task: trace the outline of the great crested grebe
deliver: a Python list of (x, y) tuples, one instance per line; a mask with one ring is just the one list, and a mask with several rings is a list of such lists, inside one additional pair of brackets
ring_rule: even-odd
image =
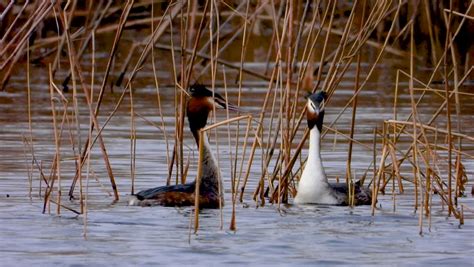
[[(195, 202), (195, 192), (196, 180), (190, 183), (157, 187), (141, 191), (131, 197), (128, 205), (147, 206), (152, 206), (156, 205), (167, 206), (192, 206)], [(206, 126), (208, 116), (215, 104), (223, 108), (227, 108), (230, 110), (237, 109), (231, 105), (227, 105), (223, 97), (216, 93), (213, 93), (203, 85), (199, 84), (195, 84), (190, 87), (189, 92), (191, 97), (187, 104), (187, 115), (190, 129), (199, 147), (199, 131)], [(219, 208), (219, 203), (224, 204), (222, 184), (219, 181), (220, 172), (208, 141), (207, 133), (203, 132), (203, 150), (202, 175), (200, 179), (199, 198), (199, 208)]]
[[(348, 192), (348, 188), (347, 184), (330, 184), (326, 176), (322, 162), (320, 148), (320, 139), (324, 115), (324, 107), (327, 94), (323, 91), (318, 91), (307, 98), (307, 121), (310, 132), (310, 137), (309, 153), (307, 161), (298, 185), (298, 189), (297, 194), (294, 200), (295, 204), (318, 204), (341, 205), (349, 205)], [(371, 192), (369, 188), (361, 186), (359, 181), (354, 184), (354, 205), (366, 205), (371, 204)]]

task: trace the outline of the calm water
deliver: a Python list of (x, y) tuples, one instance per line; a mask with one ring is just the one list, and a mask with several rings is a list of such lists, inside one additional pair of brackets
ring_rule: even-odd
[[(260, 150), (255, 158), (244, 204), (237, 204), (237, 232), (228, 231), (231, 214), (230, 185), (230, 155), (224, 130), (219, 131), (219, 155), (226, 191), (226, 205), (223, 210), (223, 226), (221, 230), (220, 212), (212, 210), (203, 211), (200, 217), (200, 228), (198, 234), (190, 234), (191, 209), (127, 207), (126, 201), (130, 188), (130, 125), (129, 102), (127, 98), (103, 133), (121, 196), (119, 203), (112, 204), (107, 174), (99, 150), (94, 149), (92, 169), (95, 175), (90, 178), (87, 227), (87, 239), (83, 238), (84, 229), (83, 218), (63, 209), (60, 216), (55, 215), (55, 205), (51, 205), (51, 214), (42, 214), (43, 202), (39, 195), (39, 174), (35, 166), (30, 197), (27, 166), (22, 136), (28, 134), (26, 91), (23, 69), (19, 69), (6, 92), (0, 92), (0, 241), (1, 266), (26, 265), (156, 265), (160, 264), (209, 265), (237, 264), (272, 265), (306, 264), (311, 265), (353, 264), (360, 265), (472, 265), (474, 258), (474, 217), (472, 211), (466, 211), (465, 225), (461, 226), (442, 209), (435, 195), (431, 230), (425, 217), (423, 234), (419, 235), (418, 214), (414, 214), (412, 190), (407, 182), (406, 194), (397, 196), (397, 206), (394, 212), (391, 195), (380, 196), (376, 216), (372, 217), (369, 207), (283, 206), (267, 205), (257, 208), (251, 197), (261, 171)], [(385, 119), (391, 119), (393, 95), (393, 71), (400, 62), (382, 63), (360, 99), (356, 139), (370, 146), (373, 128)], [(165, 184), (166, 174), (166, 147), (163, 131), (137, 118), (137, 135), (136, 186), (137, 190)], [(33, 70), (32, 103), (35, 154), (48, 175), (54, 151), (50, 106), (45, 68), (38, 67)], [(136, 112), (157, 124), (161, 123), (157, 108), (151, 67), (145, 67), (137, 79), (134, 98)], [(332, 179), (344, 173), (347, 143), (340, 137), (328, 134), (323, 142), (323, 156), (328, 175)], [(243, 89), (243, 106), (252, 113), (257, 113), (261, 107), (267, 84), (249, 79)], [(354, 67), (344, 79), (327, 111), (326, 123), (331, 122), (352, 93), (354, 74)], [(64, 133), (62, 152), (62, 192), (66, 196), (74, 171), (71, 148), (68, 142), (68, 133)], [(172, 139), (174, 128), (173, 88), (161, 86), (162, 102), (165, 114), (165, 129), (168, 139)], [(372, 153), (367, 148), (355, 145), (353, 168), (359, 178), (372, 160)], [(99, 121), (103, 122), (114, 106), (122, 89), (115, 89), (115, 93), (107, 92)], [(189, 177), (194, 177), (196, 170), (196, 156), (194, 142), (187, 132), (185, 152), (191, 160)], [(463, 106), (465, 114), (462, 118), (464, 133), (472, 134), (473, 106)], [(82, 102), (81, 113), (82, 136), (86, 136), (88, 120), (87, 110)], [(350, 111), (336, 125), (337, 129), (345, 132), (349, 129)], [(430, 115), (436, 107), (428, 104), (439, 100), (428, 98), (423, 108)], [(229, 99), (236, 103), (237, 87), (229, 84)], [(473, 208), (474, 198), (469, 194), (459, 201)], [(474, 164), (466, 159), (465, 163), (469, 178), (473, 176)], [(63, 204), (76, 208), (78, 203), (72, 203), (64, 196)], [(400, 110), (406, 116), (410, 106), (404, 104)], [(166, 81), (168, 73), (159, 72), (158, 78)], [(235, 72), (228, 70), (228, 79), (234, 79)], [(250, 68), (263, 68), (258, 64), (246, 64)], [(161, 69), (169, 67), (166, 63), (158, 63)], [(225, 118), (224, 114), (218, 114), (217, 122)], [(102, 73), (96, 74), (100, 82)]]

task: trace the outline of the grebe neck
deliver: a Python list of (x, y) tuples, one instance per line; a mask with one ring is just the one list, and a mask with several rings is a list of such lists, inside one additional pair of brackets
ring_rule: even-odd
[[(203, 141), (203, 149), (202, 170), (202, 174), (200, 182), (200, 188), (205, 191), (210, 190), (217, 191), (220, 184), (222, 194), (222, 183), (219, 183), (220, 172), (210, 144), (207, 133), (203, 131), (202, 135)], [(198, 145), (199, 150), (199, 130), (195, 131), (192, 131)]]
[(320, 140), (321, 134), (318, 127), (313, 127), (310, 131), (310, 136), (309, 153), (307, 161), (305, 170), (312, 172), (307, 174), (311, 176), (315, 179), (327, 182), (326, 173), (325, 175), (324, 168), (322, 162), (320, 148)]

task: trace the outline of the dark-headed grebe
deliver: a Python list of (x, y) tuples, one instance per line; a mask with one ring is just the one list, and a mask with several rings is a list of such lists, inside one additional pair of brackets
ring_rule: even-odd
[[(195, 202), (195, 189), (196, 181), (190, 183), (175, 185), (157, 187), (141, 191), (131, 197), (128, 205), (149, 206), (157, 205), (178, 207), (179, 206), (192, 206)], [(199, 147), (199, 131), (206, 126), (208, 116), (215, 104), (225, 108), (233, 109), (235, 107), (226, 104), (222, 96), (216, 93), (213, 93), (203, 85), (199, 84), (195, 84), (190, 87), (189, 92), (191, 97), (187, 104), (187, 113), (190, 129)], [(207, 135), (204, 131), (203, 136), (203, 148), (202, 175), (200, 179), (199, 198), (199, 208), (219, 208), (219, 202), (224, 205), (222, 185), (219, 181), (220, 173), (209, 143)]]
[[(327, 179), (322, 162), (320, 150), (320, 138), (324, 115), (324, 107), (327, 94), (323, 91), (318, 91), (307, 98), (307, 120), (310, 131), (310, 137), (309, 153), (307, 161), (298, 185), (298, 189), (297, 194), (294, 200), (295, 204), (318, 204), (341, 205), (349, 205), (348, 192), (348, 188), (347, 184), (330, 184)], [(371, 204), (371, 192), (369, 188), (361, 186), (359, 181), (354, 184), (354, 205), (367, 205)]]

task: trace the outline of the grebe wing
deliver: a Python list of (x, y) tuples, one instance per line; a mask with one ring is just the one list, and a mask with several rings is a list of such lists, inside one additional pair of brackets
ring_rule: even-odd
[(347, 194), (348, 190), (347, 184), (345, 183), (330, 183), (330, 186), (334, 191), (338, 193)]
[[(355, 201), (355, 205), (371, 205), (372, 201), (371, 191), (370, 188), (364, 186), (360, 186), (360, 181), (357, 181), (354, 185)], [(336, 184), (330, 184), (334, 191), (341, 194), (348, 194), (348, 187), (346, 183), (338, 183)]]
[(140, 200), (148, 199), (152, 199), (156, 198), (161, 195), (168, 193), (185, 193), (192, 194), (195, 190), (195, 185), (194, 183), (191, 183), (187, 184), (182, 184), (166, 186), (157, 187), (144, 190), (141, 191), (134, 195)]

